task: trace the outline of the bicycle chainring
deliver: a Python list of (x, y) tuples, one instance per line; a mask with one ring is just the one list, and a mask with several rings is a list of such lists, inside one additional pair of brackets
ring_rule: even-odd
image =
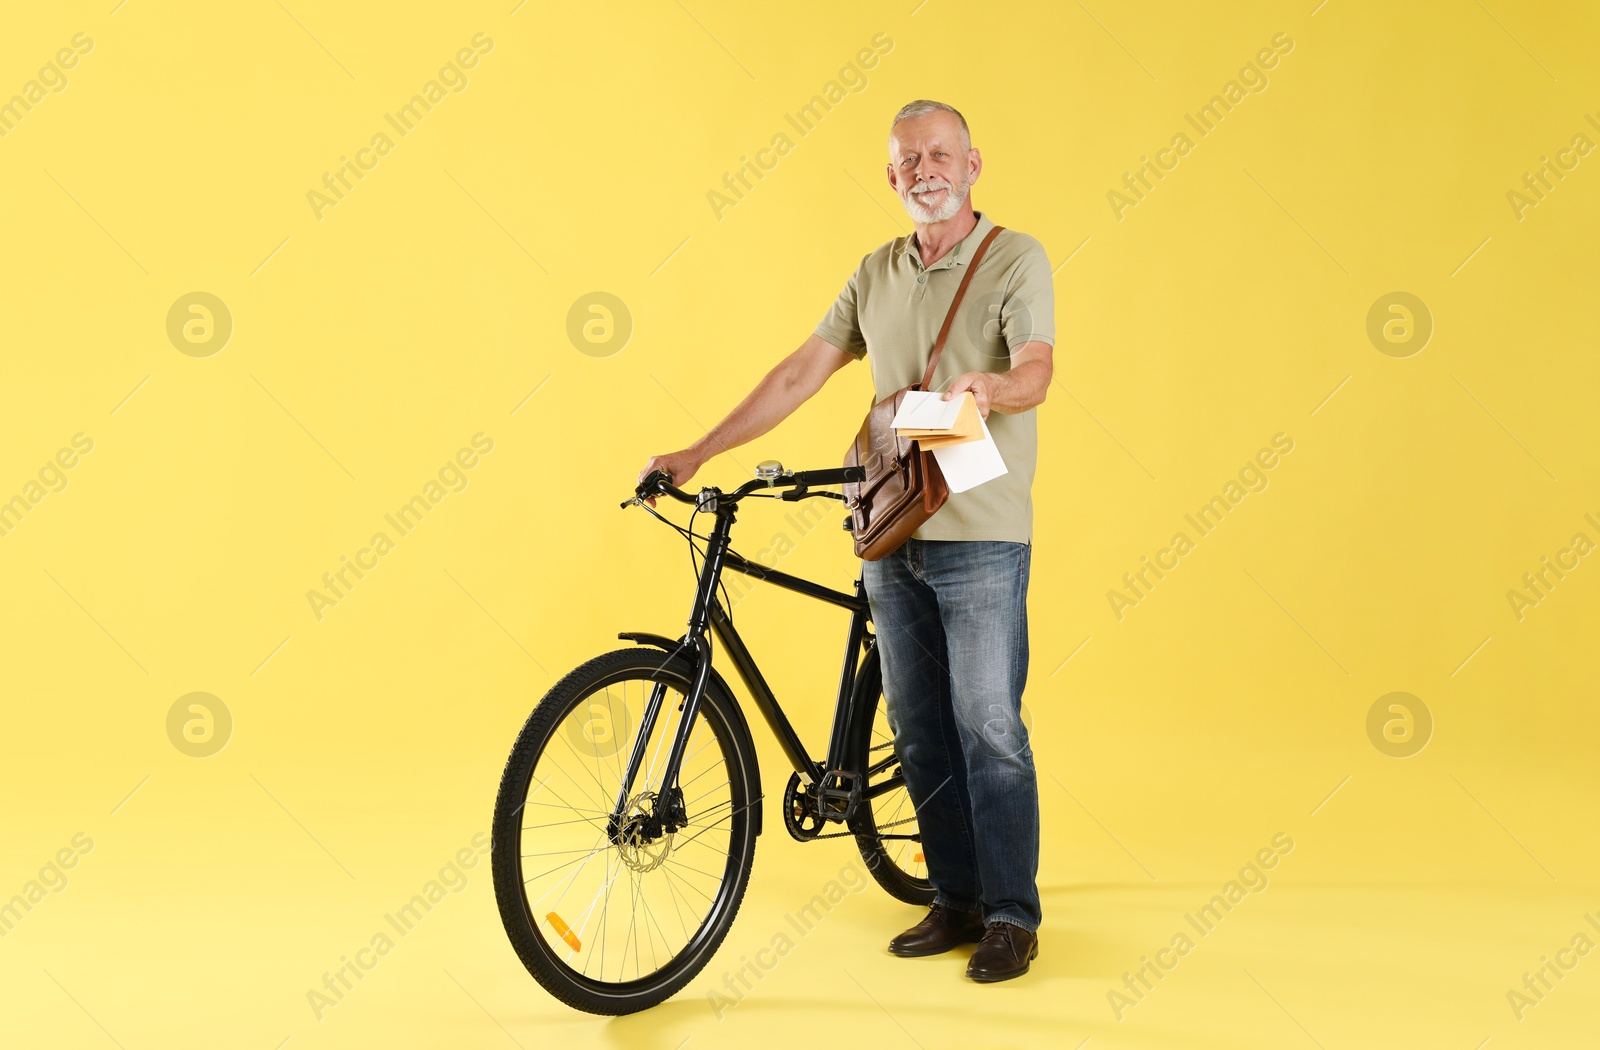
[(785, 827), (793, 838), (803, 843), (818, 838), (825, 822), (819, 813), (814, 795), (801, 789), (801, 777), (797, 772), (791, 774), (784, 793), (782, 812)]

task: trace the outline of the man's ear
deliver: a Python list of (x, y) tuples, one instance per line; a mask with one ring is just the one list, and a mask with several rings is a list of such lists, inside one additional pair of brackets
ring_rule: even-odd
[(982, 169), (982, 161), (981, 154), (975, 146), (969, 152), (969, 168), (971, 173), (969, 181), (973, 182), (977, 181)]

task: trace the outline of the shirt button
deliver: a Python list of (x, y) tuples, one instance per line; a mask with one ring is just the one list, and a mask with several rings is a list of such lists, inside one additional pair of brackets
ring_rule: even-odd
[(920, 275), (918, 278), (918, 283), (925, 283), (926, 279), (926, 275)]

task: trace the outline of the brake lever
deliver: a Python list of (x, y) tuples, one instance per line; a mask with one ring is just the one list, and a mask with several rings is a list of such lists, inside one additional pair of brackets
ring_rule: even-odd
[(800, 483), (776, 497), (788, 501), (795, 501), (810, 497), (822, 497), (836, 499), (847, 503), (845, 496), (841, 493), (826, 490), (810, 491), (806, 484)]
[[(673, 481), (670, 474), (658, 468), (650, 472), (637, 488), (635, 496), (628, 500), (623, 501), (620, 505), (621, 510), (631, 505), (645, 505), (646, 496), (639, 491), (647, 486), (653, 486), (657, 478), (664, 479), (669, 485)], [(661, 493), (651, 492), (650, 496), (659, 496)]]

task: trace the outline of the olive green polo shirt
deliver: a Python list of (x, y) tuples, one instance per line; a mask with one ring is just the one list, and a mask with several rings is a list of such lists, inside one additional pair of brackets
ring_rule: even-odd
[[(921, 379), (940, 328), (971, 257), (995, 223), (977, 211), (977, 226), (932, 266), (923, 267), (915, 233), (889, 241), (865, 256), (814, 333), (821, 339), (870, 363), (877, 400)], [(1052, 271), (1041, 243), (1008, 227), (992, 241), (969, 285), (928, 388), (941, 391), (967, 371), (1007, 372), (1011, 367), (1010, 352), (1033, 340), (1055, 345)], [(1007, 473), (963, 492), (952, 492), (941, 508), (912, 535), (924, 540), (1002, 540), (1031, 543), (1033, 512), (1031, 494), (1037, 455), (1036, 408), (1017, 413), (990, 412), (984, 421), (1007, 467)]]

